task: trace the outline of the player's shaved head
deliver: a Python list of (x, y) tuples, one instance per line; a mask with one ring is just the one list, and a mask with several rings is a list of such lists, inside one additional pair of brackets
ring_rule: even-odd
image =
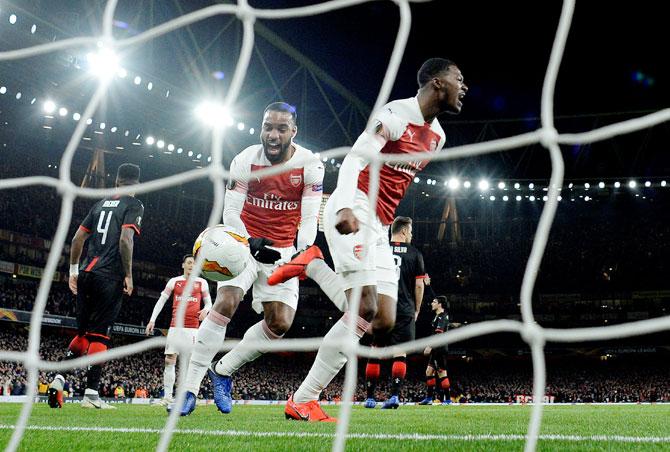
[(450, 66), (455, 66), (455, 63), (450, 60), (442, 58), (430, 58), (423, 63), (417, 74), (417, 79), (420, 89), (434, 78), (438, 77), (449, 70)]
[(120, 165), (117, 171), (117, 175), (116, 182), (117, 186), (127, 185), (131, 185), (139, 183), (140, 177), (140, 167), (134, 164), (127, 163)]

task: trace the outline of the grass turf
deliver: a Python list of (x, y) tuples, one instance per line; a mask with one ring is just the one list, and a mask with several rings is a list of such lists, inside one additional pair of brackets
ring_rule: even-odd
[[(486, 439), (485, 435), (525, 435), (530, 414), (530, 406), (408, 406), (395, 410), (371, 410), (355, 406), (349, 433), (356, 435), (381, 435), (376, 437), (352, 437), (347, 440), (347, 450), (362, 451), (392, 451), (479, 450), (483, 451), (522, 450), (524, 441), (518, 438)], [(289, 421), (284, 419), (282, 406), (235, 406), (231, 415), (223, 415), (210, 406), (199, 406), (191, 416), (180, 419), (178, 429), (195, 431), (175, 433), (170, 450), (178, 450), (321, 451), (331, 449), (335, 425)], [(541, 435), (571, 435), (582, 437), (578, 442), (561, 439), (540, 439), (538, 451), (573, 451), (670, 450), (670, 405), (545, 406)], [(79, 451), (100, 450), (126, 451), (155, 449), (159, 438), (158, 430), (162, 428), (166, 419), (165, 409), (155, 406), (117, 405), (118, 410), (84, 410), (76, 404), (67, 404), (62, 410), (52, 410), (45, 404), (36, 404), (29, 425), (54, 428), (112, 428), (147, 429), (135, 431), (97, 431), (27, 430), (19, 450)], [(0, 446), (8, 443), (12, 430), (7, 426), (15, 424), (21, 404), (0, 404)], [(614, 436), (636, 437), (665, 437), (666, 441), (658, 443), (637, 443), (618, 440)], [(338, 407), (326, 406), (326, 412), (337, 416)], [(454, 437), (425, 438), (425, 435), (458, 435)], [(221, 435), (212, 435), (201, 431), (229, 431)], [(611, 438), (598, 440), (585, 438), (601, 435)], [(464, 435), (483, 435), (467, 440)], [(417, 435), (403, 437), (397, 435)]]

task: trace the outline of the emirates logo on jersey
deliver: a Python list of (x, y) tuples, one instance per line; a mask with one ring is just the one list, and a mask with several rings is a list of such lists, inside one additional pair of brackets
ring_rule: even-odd
[(291, 174), (289, 179), (291, 184), (293, 187), (297, 187), (301, 185), (302, 181), (302, 176), (298, 174), (296, 175)]
[(360, 260), (363, 260), (364, 254), (364, 245), (360, 244), (354, 246), (353, 251), (355, 257)]

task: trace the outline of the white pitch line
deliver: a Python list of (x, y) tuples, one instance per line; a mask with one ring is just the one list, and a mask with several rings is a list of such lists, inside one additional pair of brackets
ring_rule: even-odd
[[(409, 441), (467, 441), (471, 442), (484, 441), (526, 441), (526, 435), (518, 434), (512, 434), (450, 435), (428, 434), (383, 434), (349, 433), (346, 438), (354, 439), (398, 440)], [(173, 433), (200, 435), (242, 437), (287, 437), (310, 438), (326, 438), (331, 439), (336, 435), (329, 433), (303, 432), (262, 432), (231, 430), (176, 429)], [(584, 442), (611, 442), (634, 443), (670, 443), (670, 436), (660, 437), (645, 437), (614, 435), (596, 435), (590, 436), (568, 435), (540, 435), (540, 440), (555, 441)], [(164, 429), (138, 428), (97, 427), (35, 426), (26, 426), (27, 430), (48, 431), (79, 432), (98, 432), (156, 434), (162, 433)], [(0, 424), (0, 430), (13, 430), (15, 425)]]

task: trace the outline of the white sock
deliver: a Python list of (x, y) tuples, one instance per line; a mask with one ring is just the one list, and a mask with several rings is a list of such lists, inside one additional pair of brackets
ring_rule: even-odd
[(341, 311), (346, 311), (348, 307), (348, 303), (345, 292), (345, 285), (343, 280), (321, 259), (313, 259), (307, 266), (305, 270), (307, 276), (316, 282), (322, 290), (336, 306)]
[(245, 364), (254, 360), (266, 352), (261, 345), (257, 345), (252, 348), (241, 348), (253, 341), (270, 341), (281, 338), (270, 330), (264, 319), (251, 327), (246, 331), (241, 341), (216, 364), (215, 371), (221, 375), (230, 376)]
[(176, 364), (172, 363), (173, 364), (167, 364), (166, 362), (164, 372), (164, 398), (169, 399), (173, 397), (173, 393), (174, 385), (176, 378)]
[(201, 382), (212, 360), (224, 342), (227, 324), (229, 323), (230, 319), (217, 312), (212, 309), (201, 324), (198, 330), (196, 338), (196, 343), (192, 352), (187, 372), (186, 380), (184, 383), (186, 390), (197, 395), (199, 391)]
[[(319, 349), (315, 360), (307, 376), (293, 396), (294, 403), (304, 403), (318, 399), (321, 392), (331, 381), (343, 367), (347, 360), (346, 356), (339, 349), (331, 347), (325, 347), (322, 345)], [(349, 312), (345, 312), (345, 314), (338, 320), (324, 337), (323, 344), (327, 344), (335, 340), (339, 340), (349, 334), (349, 328), (347, 327)], [(355, 334), (360, 339), (369, 327), (370, 323), (357, 316)]]

